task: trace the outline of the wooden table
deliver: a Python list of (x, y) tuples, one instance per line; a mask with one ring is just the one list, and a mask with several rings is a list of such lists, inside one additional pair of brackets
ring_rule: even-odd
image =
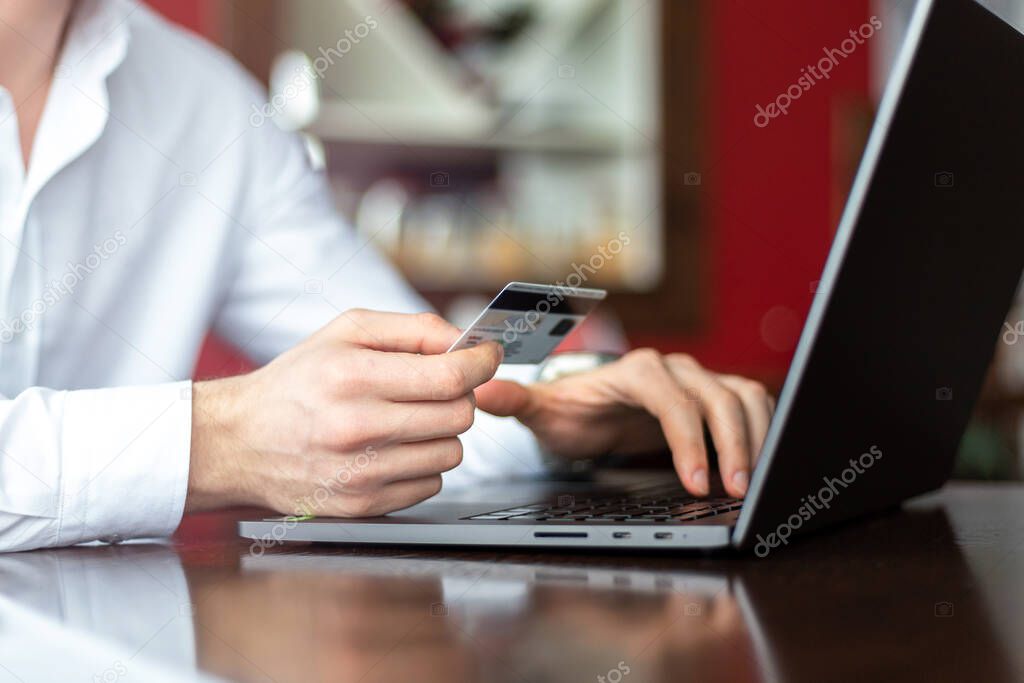
[[(57, 558), (62, 593), (81, 582), (94, 586), (90, 604), (110, 599), (113, 618), (138, 619), (167, 603), (171, 618), (157, 637), (144, 628), (114, 637), (139, 660), (176, 627), (192, 645), (174, 666), (247, 681), (438, 681), (646, 683), (656, 681), (872, 681), (896, 678), (917, 681), (998, 681), (1024, 678), (1024, 485), (958, 485), (908, 504), (903, 510), (805, 539), (762, 560), (739, 556), (652, 556), (573, 553), (350, 548), (307, 545), (254, 549), (233, 535), (235, 514), (204, 515), (186, 520), (170, 547), (153, 545), (82, 548), (21, 554), (37, 583), (51, 582), (32, 567), (37, 558)], [(142, 568), (104, 590), (102, 580), (79, 581), (74, 572), (112, 571)], [(0, 577), (9, 590), (11, 571), (0, 562)], [(167, 661), (167, 652), (150, 657)]]

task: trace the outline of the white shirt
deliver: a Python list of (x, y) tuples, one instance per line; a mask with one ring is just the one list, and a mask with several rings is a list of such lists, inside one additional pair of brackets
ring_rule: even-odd
[[(359, 239), (337, 215), (324, 177), (310, 169), (302, 141), (268, 123), (254, 128), (249, 115), (265, 103), (265, 94), (230, 57), (129, 0), (80, 0), (38, 130), (27, 173), (23, 170), (16, 117), (9, 92), (0, 92), (0, 551), (62, 545), (94, 539), (169, 534), (179, 525), (186, 493), (191, 433), (190, 377), (203, 339), (211, 328), (260, 364), (272, 359), (350, 307), (412, 312), (428, 308), (372, 246)], [(539, 472), (543, 468), (534, 437), (517, 422), (480, 413), (473, 429), (464, 436), (466, 460), (447, 480)]]

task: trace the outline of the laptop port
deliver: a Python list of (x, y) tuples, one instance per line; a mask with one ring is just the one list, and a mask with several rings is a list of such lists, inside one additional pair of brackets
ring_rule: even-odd
[(587, 538), (588, 534), (585, 532), (536, 532), (533, 534), (535, 538)]
[(658, 532), (653, 535), (656, 540), (664, 540), (671, 539), (674, 535), (670, 532)]
[(631, 538), (631, 532), (613, 532), (612, 536), (616, 539), (627, 539)]

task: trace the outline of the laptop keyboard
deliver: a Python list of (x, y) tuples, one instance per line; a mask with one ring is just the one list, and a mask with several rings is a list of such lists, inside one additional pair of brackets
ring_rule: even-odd
[(680, 491), (679, 487), (674, 485), (642, 490), (622, 495), (589, 497), (560, 496), (557, 504), (540, 503), (497, 510), (468, 517), (462, 519), (496, 521), (509, 520), (548, 523), (620, 523), (685, 522), (713, 516), (741, 508), (744, 501), (732, 498), (696, 498)]

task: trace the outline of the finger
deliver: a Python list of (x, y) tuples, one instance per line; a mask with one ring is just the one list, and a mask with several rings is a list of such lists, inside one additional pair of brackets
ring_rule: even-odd
[(340, 314), (326, 329), (351, 343), (380, 351), (399, 351), (411, 353), (438, 354), (447, 350), (460, 335), (460, 330), (434, 313), (405, 314), (357, 309), (353, 309)]
[(347, 490), (342, 494), (331, 496), (321, 501), (317, 510), (318, 515), (350, 518), (361, 518), (378, 516), (408, 507), (435, 495), (441, 489), (441, 475), (431, 475), (430, 476), (390, 483), (366, 492)]
[(719, 467), (725, 488), (729, 494), (738, 497), (745, 495), (749, 483), (751, 462), (749, 429), (741, 400), (733, 391), (718, 381), (715, 375), (701, 367), (689, 357), (673, 354), (666, 359), (666, 363), (678, 383), (701, 407), (701, 412), (710, 432), (718, 453)]
[(335, 389), (341, 395), (374, 396), (394, 401), (450, 400), (469, 394), (477, 387), (492, 378), (503, 357), (501, 346), (492, 341), (471, 348), (447, 353), (431, 355), (418, 355), (410, 353), (391, 353), (367, 350), (361, 353), (356, 363), (350, 358), (340, 358), (337, 366), (332, 372)]
[(751, 461), (752, 465), (756, 464), (765, 440), (772, 414), (772, 398), (767, 392), (764, 386), (757, 382), (740, 377), (729, 375), (719, 377), (719, 381), (723, 383), (739, 396), (746, 414), (752, 457)]
[(438, 475), (432, 475), (423, 478), (406, 480), (394, 482), (383, 487), (379, 494), (382, 506), (388, 511), (400, 510), (428, 499), (440, 492), (442, 487), (442, 477)]
[(452, 470), (462, 462), (463, 447), (461, 442), (456, 436), (432, 440), (399, 444), (381, 449), (373, 465), (375, 470), (372, 474), (372, 479), (377, 485), (406, 480), (419, 479)]
[(339, 422), (347, 421), (351, 423), (346, 431), (349, 440), (339, 445), (344, 448), (359, 448), (369, 444), (379, 449), (390, 445), (453, 437), (465, 432), (472, 426), (475, 415), (475, 401), (469, 395), (448, 401), (416, 401), (393, 403), (383, 406), (378, 402), (366, 402), (354, 416), (351, 411), (345, 416), (339, 416)]
[(672, 453), (674, 465), (684, 486), (694, 495), (706, 495), (709, 491), (708, 464), (700, 413), (697, 404), (684, 394), (664, 364), (660, 354), (650, 349), (641, 349), (629, 353), (621, 359), (594, 371), (607, 376), (610, 386), (618, 390), (624, 402), (641, 407), (658, 419)]
[(478, 408), (497, 416), (523, 416), (531, 412), (533, 408), (533, 393), (530, 388), (516, 382), (507, 380), (490, 380), (477, 388), (475, 392)]
[(437, 474), (415, 479), (408, 479), (387, 484), (371, 494), (356, 497), (348, 507), (355, 512), (347, 516), (368, 517), (381, 515), (407, 508), (431, 497), (440, 492), (442, 485), (442, 477)]
[(407, 366), (412, 372), (407, 373), (404, 383), (397, 384), (389, 396), (394, 400), (451, 400), (472, 393), (475, 388), (492, 379), (503, 359), (503, 349), (499, 343), (489, 341), (470, 348), (429, 356), (416, 356), (397, 354), (399, 359), (408, 361)]

